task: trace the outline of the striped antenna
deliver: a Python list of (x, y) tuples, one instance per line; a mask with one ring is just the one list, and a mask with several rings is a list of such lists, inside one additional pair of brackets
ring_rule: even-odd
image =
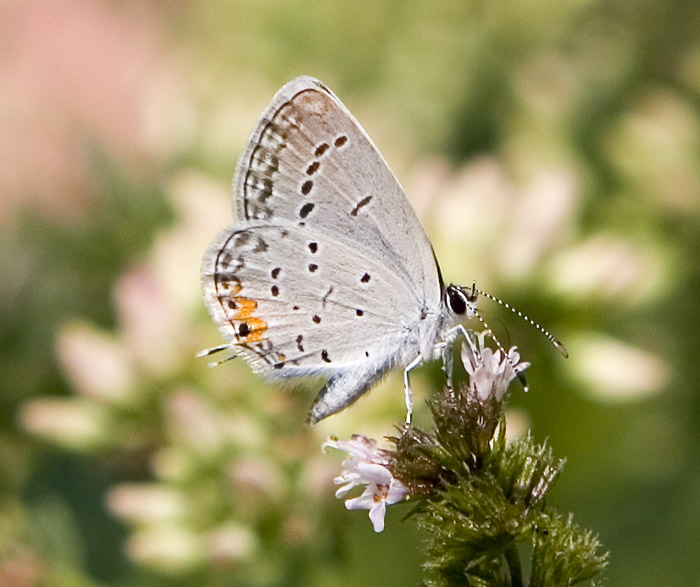
[(557, 349), (565, 358), (568, 358), (568, 352), (562, 343), (539, 324), (526, 315), (514, 308), (506, 302), (492, 295), (481, 290), (477, 290), (479, 294), (503, 306), (511, 311), (530, 324), (541, 332)]

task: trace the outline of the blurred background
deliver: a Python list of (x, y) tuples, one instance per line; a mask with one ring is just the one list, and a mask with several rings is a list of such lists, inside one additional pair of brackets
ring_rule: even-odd
[[(531, 432), (568, 463), (549, 503), (596, 533), (611, 552), (608, 585), (700, 585), (700, 394), (700, 115), (700, 6), (693, 0), (538, 1), (370, 0), (313, 2), (273, 0), (3, 0), (0, 11), (0, 584), (14, 586), (266, 585), (275, 586), (415, 585), (420, 581), (421, 538), (403, 505), (389, 509), (386, 532), (375, 536), (365, 512), (348, 512), (333, 496), (341, 455), (320, 453), (327, 434), (383, 437), (404, 417), (400, 376), (392, 376), (354, 407), (310, 429), (302, 423), (315, 389), (289, 393), (264, 384), (240, 361), (210, 369), (194, 352), (221, 342), (199, 296), (199, 262), (205, 246), (230, 221), (230, 180), (245, 139), (276, 89), (301, 73), (316, 76), (331, 86), (367, 129), (403, 184), (434, 243), (446, 280), (482, 287), (532, 316), (565, 342), (572, 358), (564, 360), (533, 328), (484, 299), (480, 305), (504, 344), (517, 344), (530, 367), (528, 395), (515, 386), (509, 409), (510, 433)], [(418, 423), (429, 424), (423, 400), (440, 382), (437, 366), (427, 366), (414, 376)]]

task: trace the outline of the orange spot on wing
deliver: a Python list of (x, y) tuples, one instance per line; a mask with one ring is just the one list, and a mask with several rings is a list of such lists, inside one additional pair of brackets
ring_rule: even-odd
[(258, 305), (256, 300), (240, 296), (221, 296), (219, 300), (225, 315), (226, 321), (230, 323), (236, 338), (237, 344), (257, 342), (261, 340), (268, 327), (266, 322), (259, 318), (252, 316)]
[(267, 324), (264, 320), (257, 318), (248, 318), (246, 322), (250, 331), (244, 338), (244, 341), (248, 343), (261, 341), (264, 333), (267, 329)]
[(234, 297), (233, 299), (236, 305), (236, 307), (234, 315), (234, 319), (239, 320), (245, 320), (251, 317), (254, 311), (257, 307), (257, 302), (252, 299), (242, 297)]
[(225, 277), (215, 276), (215, 283), (217, 291), (223, 295), (233, 296), (240, 292), (242, 288), (242, 284), (240, 282), (236, 277), (227, 279)]

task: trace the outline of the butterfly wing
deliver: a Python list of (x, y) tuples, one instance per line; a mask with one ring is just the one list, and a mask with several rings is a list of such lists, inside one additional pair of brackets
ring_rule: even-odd
[(271, 377), (289, 377), (312, 374), (330, 375), (349, 369), (392, 366), (390, 355), (419, 336), (404, 325), (421, 321), (418, 312), (412, 304), (397, 304), (396, 300), (411, 300), (411, 293), (404, 281), (394, 273), (386, 271), (382, 263), (308, 227), (263, 224), (225, 229), (216, 239), (205, 256), (202, 278), (206, 303), (225, 340), (233, 344), (255, 370)]
[(289, 83), (276, 94), (253, 131), (238, 164), (234, 180), (234, 204), (237, 222), (220, 234), (205, 254), (202, 267), (202, 284), (207, 307), (226, 340), (258, 371), (274, 378), (316, 374), (330, 376), (309, 417), (314, 422), (350, 404), (394, 365), (405, 366), (419, 355), (428, 358), (440, 323), (442, 283), (430, 243), (397, 180), (363, 129), (331, 91), (313, 78), (301, 77)]
[(437, 266), (428, 237), (398, 182), (374, 144), (353, 116), (330, 90), (314, 78), (300, 77), (285, 85), (274, 97), (253, 131), (238, 164), (234, 180), (234, 202), (239, 221), (261, 221), (299, 225), (307, 224), (358, 251), (377, 259), (411, 285), (418, 303), (434, 308), (439, 302), (442, 286)]

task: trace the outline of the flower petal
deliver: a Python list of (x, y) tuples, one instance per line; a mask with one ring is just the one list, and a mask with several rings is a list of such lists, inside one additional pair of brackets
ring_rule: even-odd
[(376, 502), (374, 506), (370, 509), (369, 516), (371, 522), (376, 533), (382, 532), (384, 528), (385, 524), (386, 502), (382, 500), (383, 501)]

